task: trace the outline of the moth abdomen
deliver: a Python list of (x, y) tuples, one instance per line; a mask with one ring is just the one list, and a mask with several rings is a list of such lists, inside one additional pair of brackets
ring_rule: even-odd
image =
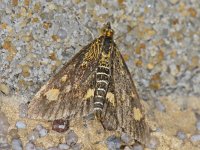
[(94, 103), (94, 110), (97, 118), (100, 119), (101, 117), (102, 112), (104, 107), (104, 105), (106, 98), (107, 91), (109, 86), (110, 78), (111, 67), (110, 64), (110, 53), (108, 54), (102, 54), (102, 55), (99, 61), (97, 70), (96, 75), (96, 84), (95, 88)]

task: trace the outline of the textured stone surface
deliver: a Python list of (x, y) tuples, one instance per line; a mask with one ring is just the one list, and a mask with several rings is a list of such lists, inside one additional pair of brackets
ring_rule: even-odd
[[(19, 117), (26, 117), (26, 113), (27, 109), (25, 105), (20, 106), (20, 113), (18, 110), (19, 104), (29, 101), (41, 86), (68, 60), (85, 45), (89, 43), (93, 38), (98, 36), (100, 29), (105, 22), (110, 21), (115, 31), (115, 40), (129, 68), (139, 92), (140, 98), (145, 100), (144, 104), (150, 126), (153, 131), (153, 139), (150, 145), (159, 149), (181, 149), (185, 150), (192, 149), (200, 149), (198, 139), (199, 131), (199, 127), (198, 123), (200, 114), (200, 106), (199, 102), (200, 90), (200, 53), (199, 48), (200, 35), (199, 20), (200, 14), (199, 10), (200, 4), (199, 0), (170, 0), (164, 1), (148, 0), (126, 1), (122, 0), (114, 1), (108, 1), (92, 0), (88, 1), (72, 0), (67, 1), (51, 0), (41, 1), (37, 0), (33, 1), (27, 0), (22, 1), (16, 0), (9, 1), (3, 0), (0, 3), (0, 70), (0, 102), (1, 110), (5, 115), (4, 120), (8, 120), (10, 127), (8, 132), (8, 124), (3, 127), (0, 131), (5, 134), (1, 135), (2, 143), (0, 147), (10, 148), (12, 139), (13, 138), (21, 139), (22, 145), (28, 149), (51, 148), (58, 148), (58, 144), (65, 143), (65, 134), (58, 134), (51, 130), (51, 124), (43, 120), (32, 120)], [(78, 136), (78, 141), (75, 148), (79, 148), (79, 142), (83, 149), (89, 149), (92, 145), (96, 149), (108, 149), (104, 140), (115, 133), (111, 132), (105, 132), (99, 123), (94, 122), (80, 123), (74, 122), (72, 128)], [(32, 143), (28, 142), (28, 137), (35, 129), (38, 124), (40, 124), (49, 131), (46, 135), (46, 130), (41, 131), (44, 136), (40, 136)], [(16, 129), (15, 125), (17, 121), (22, 121), (26, 123), (27, 127), (23, 129)], [(14, 94), (18, 95), (18, 97), (12, 96)], [(183, 139), (183, 132), (185, 135)]]
[(116, 42), (126, 61), (130, 70), (134, 72), (134, 78), (139, 87), (141, 94), (145, 94), (142, 89), (147, 88), (155, 90), (155, 95), (185, 95), (200, 95), (199, 91), (200, 87), (199, 52), (199, 13), (198, 9), (200, 4), (198, 0), (190, 1), (173, 0), (156, 2), (155, 0), (141, 1), (114, 1), (110, 2), (104, 1), (91, 1), (87, 2), (77, 1), (67, 1), (63, 2), (55, 1), (50, 1), (46, 3), (41, 2), (37, 1), (29, 1), (28, 5), (20, 1), (14, 5), (5, 1), (0, 2), (1, 23), (0, 26), (0, 42), (2, 46), (0, 60), (0, 76), (2, 80), (0, 85), (0, 89), (8, 94), (11, 89), (15, 89), (29, 97), (33, 95), (41, 85), (47, 81), (52, 74), (59, 69), (62, 64), (67, 61), (84, 45), (90, 42), (93, 36), (95, 37), (99, 34), (97, 32), (105, 22), (110, 21), (116, 32), (115, 36)]

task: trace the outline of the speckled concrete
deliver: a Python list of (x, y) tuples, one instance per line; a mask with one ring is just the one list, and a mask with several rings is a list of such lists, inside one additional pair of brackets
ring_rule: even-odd
[[(17, 104), (12, 107), (18, 107), (18, 103), (29, 101), (41, 86), (56, 72), (61, 68), (62, 64), (68, 60), (85, 45), (89, 43), (93, 38), (98, 37), (100, 30), (104, 23), (110, 21), (112, 26), (115, 31), (115, 40), (132, 74), (141, 99), (145, 100), (144, 104), (147, 111), (147, 117), (153, 125), (156, 121), (156, 132), (152, 134), (158, 140), (153, 140), (151, 146), (156, 143), (160, 149), (165, 149), (172, 147), (177, 150), (181, 145), (187, 148), (198, 148), (198, 136), (193, 141), (192, 135), (199, 135), (199, 130), (196, 129), (196, 124), (200, 119), (200, 112), (198, 100), (200, 95), (200, 27), (200, 0), (168, 0), (164, 1), (154, 0), (133, 0), (129, 1), (119, 0), (114, 1), (96, 0), (90, 0), (86, 2), (78, 0), (70, 0), (65, 2), (57, 0), (48, 0), (38, 1), (24, 0), (20, 1), (16, 0), (0, 0), (0, 104), (6, 95), (9, 97), (13, 95), (17, 95), (24, 98), (16, 99), (11, 100)], [(186, 134), (186, 140), (181, 140), (176, 137), (176, 133), (179, 128), (182, 132)], [(191, 122), (183, 128), (182, 123)], [(186, 141), (192, 140), (192, 144)], [(162, 148), (161, 145), (167, 146)]]

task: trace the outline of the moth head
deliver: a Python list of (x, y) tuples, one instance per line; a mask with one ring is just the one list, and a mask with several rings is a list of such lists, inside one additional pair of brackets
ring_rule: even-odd
[(107, 37), (113, 37), (114, 33), (114, 31), (111, 27), (110, 22), (106, 23), (108, 24), (105, 24), (102, 30), (102, 34)]

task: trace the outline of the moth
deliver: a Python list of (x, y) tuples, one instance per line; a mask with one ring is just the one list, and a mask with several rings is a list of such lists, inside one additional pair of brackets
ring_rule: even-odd
[(47, 82), (39, 91), (31, 101), (28, 107), (28, 117), (35, 119), (43, 119), (51, 121), (58, 120), (60, 119), (69, 121), (75, 118), (83, 118), (92, 114), (97, 121), (101, 122), (102, 126), (107, 130), (116, 130), (118, 129), (129, 134), (138, 142), (145, 143), (148, 132), (148, 127), (145, 121), (144, 112), (137, 93), (133, 80), (124, 60), (113, 39), (114, 31), (111, 27), (110, 23), (106, 23), (103, 28), (101, 35), (79, 51), (73, 58), (62, 67), (60, 71)]

